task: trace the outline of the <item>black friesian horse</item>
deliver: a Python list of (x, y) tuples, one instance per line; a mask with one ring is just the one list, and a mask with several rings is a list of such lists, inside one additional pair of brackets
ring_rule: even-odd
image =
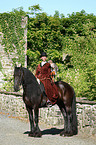
[[(38, 118), (39, 108), (46, 106), (46, 99), (43, 95), (43, 92), (34, 75), (28, 69), (21, 67), (16, 67), (15, 65), (14, 74), (14, 87), (15, 91), (17, 91), (19, 90), (19, 86), (22, 85), (23, 87), (23, 100), (26, 106), (27, 111), (28, 111), (30, 123), (30, 127), (31, 131), (30, 130), (29, 136), (34, 137), (41, 137), (42, 135), (38, 125)], [(64, 130), (59, 134), (62, 136), (69, 136), (76, 135), (78, 132), (77, 124), (76, 107), (76, 102), (75, 93), (72, 87), (68, 84), (62, 81), (57, 81), (56, 84), (58, 88), (59, 96), (59, 98), (56, 104), (58, 105), (63, 115), (64, 119)]]

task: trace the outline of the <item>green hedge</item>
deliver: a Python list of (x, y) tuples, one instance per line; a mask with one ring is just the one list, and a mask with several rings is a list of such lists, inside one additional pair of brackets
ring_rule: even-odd
[[(75, 90), (77, 98), (78, 97), (86, 97), (91, 100), (95, 100), (96, 98), (96, 67), (96, 17), (92, 14), (87, 14), (83, 9), (81, 12), (73, 13), (66, 18), (65, 18), (63, 14), (61, 16), (58, 11), (56, 11), (54, 16), (49, 16), (45, 13), (36, 13), (36, 17), (30, 17), (28, 22), (28, 49), (27, 54), (29, 59), (28, 60), (28, 67), (33, 71), (35, 70), (37, 65), (40, 61), (39, 56), (42, 51), (46, 51), (48, 55), (48, 60), (50, 59), (57, 64), (57, 65), (59, 69), (57, 77), (57, 80), (62, 80), (67, 82), (72, 85)], [(62, 59), (64, 53), (69, 55), (71, 58), (69, 62), (63, 62)]]

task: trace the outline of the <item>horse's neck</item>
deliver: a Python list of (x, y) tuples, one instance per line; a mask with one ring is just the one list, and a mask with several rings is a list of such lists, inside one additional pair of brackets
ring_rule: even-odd
[(21, 79), (21, 83), (23, 87), (24, 90), (25, 83), (24, 79), (25, 81), (24, 77), (25, 77), (24, 73), (24, 69), (22, 67), (22, 74), (21, 72), (22, 76)]
[(23, 85), (32, 84), (36, 83), (36, 78), (35, 77), (29, 70), (25, 69), (23, 71), (22, 84)]

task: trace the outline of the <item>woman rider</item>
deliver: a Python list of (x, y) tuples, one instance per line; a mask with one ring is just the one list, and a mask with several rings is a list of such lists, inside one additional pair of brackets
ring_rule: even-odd
[(40, 57), (42, 60), (42, 61), (37, 67), (35, 77), (36, 75), (36, 79), (37, 78), (43, 83), (45, 90), (45, 92), (48, 98), (47, 104), (49, 105), (50, 104), (54, 105), (55, 104), (56, 104), (58, 97), (58, 89), (54, 82), (52, 81), (51, 76), (51, 69), (50, 62), (49, 64), (46, 60), (47, 58), (47, 54), (44, 52), (42, 52)]

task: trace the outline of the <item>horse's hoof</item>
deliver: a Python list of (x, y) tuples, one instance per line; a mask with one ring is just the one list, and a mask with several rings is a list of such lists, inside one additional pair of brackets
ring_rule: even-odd
[(34, 137), (34, 135), (31, 131), (28, 135), (30, 137)]
[(35, 137), (41, 137), (43, 135), (41, 134), (36, 134)]
[(64, 137), (65, 135), (65, 131), (63, 131), (60, 133), (61, 134), (59, 135)]
[(39, 132), (35, 132), (35, 136), (33, 137), (41, 137), (42, 136), (41, 131)]
[(63, 137), (67, 136), (68, 137), (73, 136), (73, 132), (68, 132), (62, 131), (60, 134), (60, 136), (64, 136)]

